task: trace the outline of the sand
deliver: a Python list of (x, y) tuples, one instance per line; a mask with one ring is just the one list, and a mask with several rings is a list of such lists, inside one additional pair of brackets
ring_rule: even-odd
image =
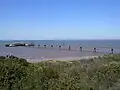
[[(50, 60), (50, 58), (36, 59), (27, 59), (28, 62), (34, 63), (44, 61), (71, 61), (78, 60), (82, 60), (86, 59), (84, 60), (92, 59), (100, 57), (98, 56), (84, 56), (82, 57), (71, 57), (57, 58), (51, 58)], [(102, 56), (103, 55), (100, 56), (101, 58)]]

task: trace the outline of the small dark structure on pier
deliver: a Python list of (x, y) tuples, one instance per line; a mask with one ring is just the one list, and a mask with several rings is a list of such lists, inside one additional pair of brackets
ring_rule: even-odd
[(25, 46), (36, 46), (34, 44), (30, 43), (13, 43), (9, 44), (6, 44), (5, 47), (12, 47)]

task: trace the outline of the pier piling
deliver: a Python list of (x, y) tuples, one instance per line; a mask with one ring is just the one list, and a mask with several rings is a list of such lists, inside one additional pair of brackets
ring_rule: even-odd
[(46, 45), (43, 46), (46, 48)]
[(95, 52), (96, 54), (97, 51), (95, 47), (93, 50), (93, 52)]
[(114, 49), (112, 47), (111, 51), (112, 55), (114, 53)]
[(82, 47), (80, 47), (80, 51), (82, 52)]
[(59, 49), (61, 49), (61, 45), (59, 45)]
[(40, 46), (40, 44), (38, 44), (38, 49)]
[(71, 50), (71, 46), (69, 46), (68, 50)]
[(53, 45), (50, 46), (53, 47)]

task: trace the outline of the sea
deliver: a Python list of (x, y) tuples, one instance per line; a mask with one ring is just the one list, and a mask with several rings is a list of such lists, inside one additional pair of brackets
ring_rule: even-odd
[[(70, 57), (72, 58), (76, 57), (91, 56), (98, 56), (103, 55), (109, 53), (111, 53), (111, 49), (114, 49), (114, 53), (120, 53), (120, 40), (4, 40), (6, 41), (2, 40), (0, 42), (0, 56), (10, 54), (20, 57), (30, 60), (42, 60), (51, 59), (66, 58)], [(19, 42), (34, 43), (35, 45), (35, 47), (5, 47), (5, 43), (6, 44), (14, 43), (15, 42)], [(97, 53), (93, 52), (93, 48), (95, 48), (97, 49)], [(81, 46), (83, 50), (81, 53), (80, 48)], [(60, 50), (59, 46), (62, 46)], [(39, 43), (40, 47), (38, 47), (38, 45)], [(70, 45), (70, 50), (68, 50), (69, 48)], [(43, 46), (46, 45), (46, 47)], [(53, 45), (53, 47), (50, 46)]]
[(91, 47), (107, 47), (120, 48), (120, 40), (0, 40), (0, 45), (2, 45), (15, 42), (29, 42), (37, 44), (54, 44), (59, 45), (63, 44), (68, 45), (79, 45)]

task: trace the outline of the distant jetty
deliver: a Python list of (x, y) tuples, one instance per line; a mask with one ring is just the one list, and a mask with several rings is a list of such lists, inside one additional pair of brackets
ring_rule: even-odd
[(26, 43), (22, 42), (18, 42), (16, 43), (6, 44), (5, 47), (11, 47), (24, 46), (36, 46), (32, 43)]

